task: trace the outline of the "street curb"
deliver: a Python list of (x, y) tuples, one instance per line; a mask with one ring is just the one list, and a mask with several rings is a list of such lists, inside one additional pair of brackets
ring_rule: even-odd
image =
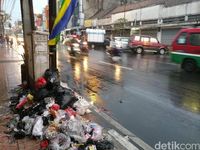
[(113, 129), (109, 130), (108, 129), (108, 133), (114, 138), (115, 138), (116, 142), (117, 141), (124, 147), (128, 150), (140, 150), (138, 148), (128, 141), (129, 140), (125, 138), (118, 133), (118, 132)]

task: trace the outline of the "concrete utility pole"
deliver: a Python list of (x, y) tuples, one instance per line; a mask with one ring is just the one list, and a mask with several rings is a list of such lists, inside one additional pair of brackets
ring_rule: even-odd
[(23, 26), (24, 41), (25, 45), (25, 64), (21, 69), (25, 71), (22, 71), (22, 80), (24, 75), (24, 80), (26, 80), (27, 81), (29, 86), (32, 87), (34, 86), (35, 79), (34, 70), (34, 62), (33, 45), (33, 40), (32, 35), (34, 28), (35, 30), (34, 22), (33, 7), (32, 0), (20, 0), (21, 6), (21, 10)]
[[(57, 7), (56, 8), (57, 2), (57, 0), (49, 0), (49, 32), (51, 33), (53, 26), (57, 13), (56, 9)], [(49, 59), (49, 64), (51, 69), (55, 69), (57, 68), (57, 64), (56, 59), (57, 61), (56, 50), (56, 45), (54, 46), (49, 46), (49, 52), (50, 50)]]
[(126, 28), (126, 6), (128, 1), (127, 0), (123, 0), (124, 10), (124, 24), (123, 29), (124, 27), (123, 32), (123, 36), (125, 36), (126, 32), (125, 34)]

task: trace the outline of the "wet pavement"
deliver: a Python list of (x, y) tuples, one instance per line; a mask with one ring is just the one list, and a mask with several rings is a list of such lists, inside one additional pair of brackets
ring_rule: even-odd
[(9, 94), (8, 92), (21, 82), (21, 76), (20, 67), (23, 62), (22, 58), (18, 53), (18, 51), (15, 51), (15, 50), (5, 46), (1, 46), (0, 49), (0, 71), (1, 69), (0, 78), (0, 106), (1, 104), (0, 109), (1, 116), (3, 111), (4, 113), (7, 106), (6, 102), (7, 104)]
[(0, 127), (0, 149), (9, 150), (34, 150), (39, 149), (40, 145), (38, 140), (35, 140), (26, 138), (21, 140), (16, 140), (14, 139), (9, 135), (4, 132), (9, 130), (6, 126), (6, 125), (10, 120), (12, 117), (12, 115), (9, 110), (8, 103), (8, 98), (9, 98), (11, 94), (10, 92), (12, 89), (17, 87), (17, 85), (21, 84), (21, 74), (20, 69), (21, 65), (23, 62), (23, 60), (21, 56), (22, 52), (22, 47), (20, 46), (14, 46), (16, 47), (10, 48), (6, 46), (0, 46), (0, 72), (1, 70), (0, 77)]
[(166, 142), (175, 141), (178, 143), (198, 143), (200, 138), (200, 79), (199, 72), (190, 74), (183, 72), (178, 65), (171, 63), (167, 55), (163, 56), (155, 55), (150, 53), (143, 55), (136, 55), (129, 53), (124, 53), (122, 57), (122, 61), (116, 64), (113, 63), (103, 50), (98, 50), (90, 51), (89, 57), (75, 58), (70, 57), (62, 46), (58, 52), (58, 67), (61, 73), (61, 77), (62, 81), (68, 82), (71, 87), (74, 87), (86, 96), (100, 109), (116, 120), (140, 138), (153, 147), (157, 142)]

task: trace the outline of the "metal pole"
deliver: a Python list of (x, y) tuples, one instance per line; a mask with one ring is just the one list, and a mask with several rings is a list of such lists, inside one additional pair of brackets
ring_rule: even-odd
[[(57, 2), (57, 0), (49, 0), (49, 32), (51, 33), (53, 27), (54, 21), (56, 17), (57, 13), (56, 9), (57, 7), (56, 8)], [(54, 46), (49, 46), (49, 52), (50, 50), (49, 57), (49, 65), (51, 69), (56, 69), (57, 67), (57, 63), (56, 59), (57, 61), (56, 50), (56, 45)]]
[(124, 0), (124, 21), (123, 32), (123, 36), (125, 36), (124, 33), (125, 35), (125, 30), (126, 24), (125, 26), (126, 20), (126, 15), (125, 17), (126, 9), (127, 0)]

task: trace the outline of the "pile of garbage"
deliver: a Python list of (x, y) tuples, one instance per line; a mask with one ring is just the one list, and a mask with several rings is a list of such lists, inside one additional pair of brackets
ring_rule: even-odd
[(41, 139), (40, 145), (41, 149), (60, 150), (110, 150), (114, 149), (113, 143), (107, 139), (103, 135), (103, 128), (98, 124), (94, 122), (84, 119), (83, 115), (87, 112), (90, 107), (90, 103), (89, 103), (81, 96), (73, 90), (66, 85), (68, 84), (60, 82), (58, 70), (47, 69), (43, 76), (37, 79), (34, 90), (30, 90), (24, 85), (18, 88), (16, 95), (12, 96), (10, 99), (10, 109), (14, 112), (14, 116), (12, 120), (8, 124), (9, 129), (9, 133), (16, 139), (21, 139), (27, 137)]

